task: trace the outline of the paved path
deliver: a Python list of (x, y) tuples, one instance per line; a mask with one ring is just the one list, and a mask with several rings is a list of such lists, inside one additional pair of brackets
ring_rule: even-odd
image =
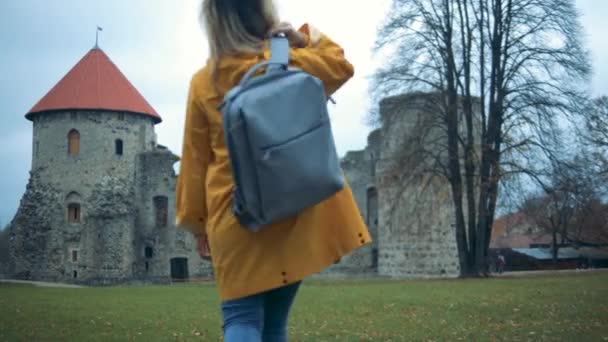
[(75, 285), (71, 284), (55, 283), (48, 282), (32, 281), (18, 280), (4, 279), (0, 279), (0, 283), (26, 284), (29, 284), (38, 287), (47, 287), (68, 288), (83, 288), (83, 286)]
[(578, 270), (574, 269), (558, 270), (547, 270), (525, 271), (519, 271), (505, 272), (502, 274), (492, 273), (492, 277), (529, 277), (551, 275), (557, 275), (580, 274), (589, 274), (604, 273), (608, 273), (608, 268), (599, 268), (601, 269), (596, 269)]

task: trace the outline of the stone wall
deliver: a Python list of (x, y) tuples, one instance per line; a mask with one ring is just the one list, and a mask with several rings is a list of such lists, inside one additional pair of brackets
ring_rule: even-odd
[[(96, 180), (88, 197), (77, 197), (82, 206), (81, 221), (72, 223), (67, 221), (65, 192), (50, 184), (42, 177), (40, 172), (33, 172), (17, 213), (10, 225), (11, 233), (14, 237), (10, 244), (13, 263), (11, 271), (17, 278), (37, 280), (70, 281), (78, 281), (92, 277), (116, 278), (131, 273), (126, 251), (130, 249), (132, 227), (136, 210), (131, 186), (124, 180), (106, 177)], [(72, 255), (74, 251), (78, 254), (74, 259)], [(69, 200), (75, 201), (73, 194)]]
[[(199, 257), (196, 248), (196, 242), (191, 234), (175, 227), (175, 192), (177, 177), (172, 166), (179, 158), (161, 145), (156, 150), (139, 154), (137, 161), (137, 182), (139, 210), (138, 221), (136, 225), (135, 253), (136, 267), (137, 273), (145, 276), (168, 277), (171, 273), (171, 258), (186, 258), (190, 277), (212, 277), (212, 271), (211, 264)], [(156, 221), (157, 210), (154, 198), (166, 198), (167, 217), (166, 226), (158, 226)], [(153, 256), (149, 258), (145, 256), (145, 247), (153, 248)], [(148, 271), (144, 268), (147, 261)]]
[(414, 94), (385, 99), (381, 102), (382, 130), (383, 143), (376, 169), (376, 175), (379, 197), (379, 205), (380, 231), (378, 272), (383, 275), (398, 277), (457, 276), (459, 272), (450, 187), (447, 180), (424, 170), (432, 170), (437, 158), (442, 159), (441, 153), (425, 154), (425, 148), (435, 148), (447, 139), (436, 123), (439, 118), (430, 95)]
[[(84, 172), (80, 175), (87, 180), (109, 172), (114, 176), (124, 176), (131, 173), (133, 166), (133, 161), (138, 153), (154, 149), (155, 144), (154, 121), (150, 116), (120, 112), (94, 111), (59, 111), (57, 112), (47, 112), (33, 116), (33, 143), (32, 170), (42, 169), (51, 171), (46, 175), (52, 182), (58, 177), (64, 177), (67, 172), (77, 168)], [(68, 133), (73, 130), (78, 130), (80, 137), (80, 153), (76, 156), (69, 156), (67, 152)], [(118, 138), (123, 141), (123, 154), (118, 156), (115, 152), (115, 142)]]
[(342, 161), (342, 166), (353, 190), (357, 203), (374, 239), (374, 243), (359, 250), (331, 268), (329, 272), (352, 275), (374, 273), (379, 276), (400, 277), (448, 277), (457, 276), (459, 272), (449, 183), (442, 179), (425, 175), (421, 171), (431, 165), (432, 160), (422, 158), (423, 153), (416, 153), (444, 138), (435, 121), (439, 118), (431, 100), (432, 94), (409, 94), (386, 99), (381, 104), (382, 127), (369, 134), (367, 147), (361, 151), (348, 152)]
[[(368, 220), (366, 196), (368, 188), (373, 186), (373, 180), (369, 171), (371, 164), (367, 151), (354, 151), (348, 152), (341, 162), (341, 166), (343, 170), (347, 181), (352, 191), (358, 206), (361, 215), (364, 221)], [(376, 238), (376, 231), (369, 229), (374, 241), (373, 243), (360, 248), (350, 255), (343, 257), (340, 261), (324, 271), (324, 275), (340, 276), (359, 275), (371, 275), (376, 273), (374, 256), (376, 255), (373, 251), (376, 247), (377, 243)]]
[(350, 255), (343, 258), (339, 262), (323, 272), (324, 275), (341, 276), (376, 276), (377, 272), (379, 252), (378, 215), (378, 200), (375, 176), (375, 170), (380, 148), (381, 136), (380, 130), (375, 130), (369, 134), (367, 148), (361, 151), (350, 151), (341, 159), (341, 166), (353, 193), (361, 215), (368, 228), (373, 240), (371, 244), (358, 249)]
[(62, 216), (63, 212), (61, 193), (50, 185), (43, 183), (37, 174), (32, 174), (26, 188), (26, 192), (22, 198), (18, 210), (9, 227), (11, 237), (9, 241), (9, 254), (11, 259), (9, 265), (9, 272), (12, 276), (22, 279), (40, 280), (44, 279), (59, 280), (62, 274), (63, 241), (60, 232), (53, 229), (53, 221), (48, 218)]

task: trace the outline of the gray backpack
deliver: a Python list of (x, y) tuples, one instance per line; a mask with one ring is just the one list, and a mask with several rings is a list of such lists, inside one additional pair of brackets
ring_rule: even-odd
[[(344, 180), (337, 155), (327, 109), (327, 100), (321, 80), (301, 70), (288, 68), (289, 56), (289, 46), (286, 38), (272, 38), (270, 43), (271, 59), (253, 66), (236, 86), (227, 93), (221, 106), (226, 144), (228, 148), (235, 185), (233, 196), (233, 212), (241, 224), (250, 230), (257, 231), (263, 226), (291, 216), (326, 199), (343, 188)], [(266, 66), (266, 72), (253, 78), (255, 72)]]

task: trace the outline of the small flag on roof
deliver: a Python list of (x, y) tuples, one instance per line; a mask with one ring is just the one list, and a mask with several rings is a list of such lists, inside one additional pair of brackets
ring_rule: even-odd
[(94, 49), (99, 49), (98, 43), (99, 31), (103, 31), (103, 28), (99, 26), (97, 26), (96, 35), (96, 39)]

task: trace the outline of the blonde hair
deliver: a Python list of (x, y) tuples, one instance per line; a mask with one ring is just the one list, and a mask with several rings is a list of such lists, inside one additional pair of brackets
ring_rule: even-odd
[(217, 61), (220, 57), (245, 52), (261, 52), (264, 47), (264, 40), (269, 30), (277, 24), (279, 20), (273, 0), (203, 0), (200, 16), (201, 20), (204, 24), (209, 46), (211, 60)]

